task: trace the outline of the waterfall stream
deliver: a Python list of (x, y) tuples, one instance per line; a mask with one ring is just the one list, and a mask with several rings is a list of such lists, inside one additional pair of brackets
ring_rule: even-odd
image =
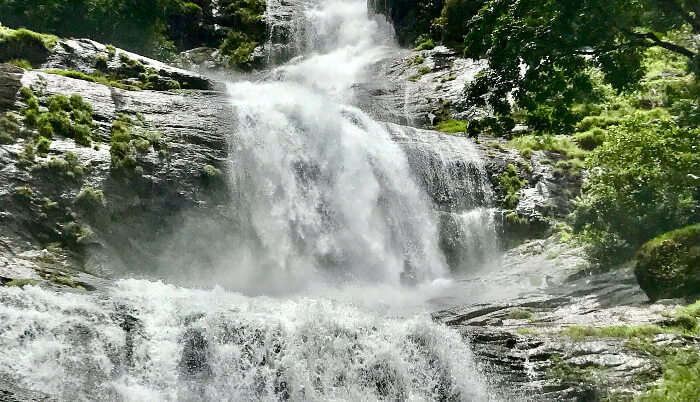
[[(424, 303), (449, 285), (451, 264), (444, 251), (445, 220), (451, 222), (451, 241), (468, 248), (461, 264), (477, 264), (472, 249), (484, 254), (493, 253), (492, 193), (477, 154), (467, 141), (455, 142), (424, 131), (378, 122), (357, 106), (353, 85), (364, 80), (378, 61), (397, 50), (390, 26), (381, 18), (368, 17), (366, 0), (268, 0), (269, 60), (284, 61), (256, 82), (246, 78), (228, 84), (228, 96), (237, 124), (229, 140), (233, 213), (238, 221), (236, 242), (220, 257), (226, 281), (211, 275), (209, 289), (187, 289), (157, 281), (122, 279), (106, 291), (74, 293), (34, 287), (0, 289), (0, 378), (10, 378), (21, 386), (65, 400), (184, 401), (233, 401), (422, 400), (488, 401), (486, 386), (476, 370), (469, 347), (456, 332), (432, 322)], [(421, 141), (433, 143), (435, 155), (429, 158), (414, 147)], [(226, 282), (226, 289), (213, 285)]]

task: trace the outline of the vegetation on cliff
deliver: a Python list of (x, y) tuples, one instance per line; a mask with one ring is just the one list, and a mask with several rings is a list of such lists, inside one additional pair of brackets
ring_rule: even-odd
[[(250, 57), (254, 48), (265, 39), (265, 27), (261, 17), (266, 7), (264, 0), (155, 0), (146, 2), (133, 0), (40, 0), (29, 2), (25, 0), (1, 0), (0, 5), (1, 24), (14, 28), (24, 28), (66, 37), (85, 37), (105, 43), (112, 43), (135, 52), (168, 61), (178, 51), (204, 46), (220, 48), (223, 54), (230, 57), (232, 66), (250, 68)], [(27, 51), (26, 43), (38, 49), (42, 42), (34, 39), (44, 39), (44, 45), (47, 37), (30, 37), (34, 42), (28, 42), (24, 36), (21, 42), (25, 47), (16, 58), (23, 58), (33, 62), (31, 54)], [(13, 46), (13, 42), (4, 41), (0, 31), (0, 54), (4, 51), (3, 46)], [(17, 30), (22, 35), (27, 36), (27, 30)]]
[(674, 298), (700, 294), (700, 223), (660, 235), (643, 245), (637, 256), (635, 272), (641, 287), (653, 301), (663, 298)]
[(26, 29), (19, 29), (15, 30), (4, 27), (0, 25), (0, 54), (4, 59), (13, 61), (15, 65), (20, 65), (24, 68), (28, 67), (30, 68), (35, 64), (39, 64), (44, 61), (53, 47), (55, 46), (57, 38), (51, 35), (39, 34)]

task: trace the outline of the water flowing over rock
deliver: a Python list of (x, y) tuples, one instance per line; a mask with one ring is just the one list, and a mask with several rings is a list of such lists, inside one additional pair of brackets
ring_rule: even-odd
[[(289, 49), (268, 54), (280, 64), (264, 74), (250, 75), (224, 85), (210, 82), (215, 91), (128, 91), (41, 72), (4, 72), (2, 78), (38, 89), (42, 102), (52, 94), (80, 93), (92, 107), (103, 143), (110, 137), (110, 125), (120, 113), (137, 114), (151, 128), (159, 128), (171, 145), (170, 159), (165, 164), (154, 153), (143, 156), (142, 175), (134, 182), (118, 181), (111, 173), (108, 149), (77, 147), (71, 139), (57, 138), (52, 145), (52, 157), (72, 151), (88, 168), (84, 182), (105, 190), (105, 212), (93, 222), (90, 249), (102, 258), (67, 254), (65, 260), (93, 274), (160, 277), (169, 281), (214, 290), (193, 290), (142, 279), (101, 281), (88, 274), (68, 274), (52, 250), (29, 254), (25, 248), (40, 248), (44, 243), (21, 232), (32, 221), (38, 200), (20, 206), (12, 195), (16, 182), (34, 180), (16, 166), (21, 142), (1, 150), (10, 167), (1, 171), (9, 185), (3, 189), (3, 204), (10, 212), (1, 217), (11, 230), (2, 244), (10, 249), (7, 266), (21, 266), (22, 276), (38, 281), (0, 287), (0, 378), (17, 382), (17, 396), (26, 390), (61, 400), (488, 400), (487, 384), (479, 375), (469, 349), (458, 333), (432, 321), (425, 304), (450, 284), (450, 269), (470, 270), (479, 258), (463, 263), (469, 252), (445, 258), (444, 245), (471, 244), (475, 256), (495, 243), (494, 225), (478, 220), (492, 213), (493, 195), (479, 153), (467, 139), (442, 137), (436, 133), (380, 121), (364, 108), (358, 83), (367, 82), (378, 63), (401, 52), (393, 42), (391, 27), (381, 18), (368, 17), (365, 1), (269, 1), (270, 43), (287, 43)], [(81, 186), (72, 185), (59, 196), (62, 203), (71, 206)], [(55, 226), (36, 224), (37, 233), (55, 233)], [(217, 191), (211, 190), (217, 169), (224, 172)], [(18, 276), (2, 268), (2, 284)], [(47, 180), (37, 192), (41, 196), (55, 185)], [(445, 216), (451, 217), (450, 231), (443, 230)], [(70, 45), (96, 47), (94, 43), (78, 41)], [(60, 57), (52, 67), (67, 67)], [(18, 98), (12, 107), (22, 109)]]
[[(261, 298), (251, 299), (221, 290), (199, 291), (180, 289), (160, 283), (129, 280), (119, 282), (105, 294), (60, 294), (34, 287), (22, 291), (18, 288), (5, 289), (0, 295), (0, 315), (13, 326), (2, 329), (3, 345), (0, 356), (3, 362), (2, 373), (12, 376), (25, 387), (67, 400), (210, 400), (233, 401), (248, 400), (407, 399), (432, 400), (447, 397), (457, 400), (479, 400), (481, 387), (470, 363), (470, 351), (456, 333), (422, 318), (406, 320), (383, 318), (328, 301), (301, 300), (285, 301)], [(131, 328), (126, 338), (124, 319), (141, 323)]]

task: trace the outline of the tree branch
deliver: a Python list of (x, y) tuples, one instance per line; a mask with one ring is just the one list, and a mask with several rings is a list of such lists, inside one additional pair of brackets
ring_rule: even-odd
[(689, 49), (673, 43), (661, 40), (660, 38), (653, 33), (644, 33), (624, 32), (628, 35), (633, 37), (633, 38), (645, 40), (649, 40), (652, 42), (646, 42), (648, 45), (661, 47), (673, 52), (683, 55), (689, 58), (693, 58), (697, 54)]

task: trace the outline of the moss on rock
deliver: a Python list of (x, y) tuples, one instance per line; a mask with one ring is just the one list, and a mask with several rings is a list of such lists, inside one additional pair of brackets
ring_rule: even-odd
[(640, 285), (651, 300), (682, 297), (693, 295), (700, 293), (700, 223), (664, 234), (646, 243), (638, 252), (635, 274)]
[(15, 30), (0, 26), (0, 62), (6, 62), (14, 60), (24, 60), (31, 65), (38, 65), (42, 63), (47, 59), (58, 39), (56, 36), (41, 34), (25, 29), (19, 29)]
[(5, 286), (12, 287), (20, 287), (22, 288), (26, 286), (34, 286), (38, 284), (38, 280), (28, 279), (15, 279), (5, 283)]

